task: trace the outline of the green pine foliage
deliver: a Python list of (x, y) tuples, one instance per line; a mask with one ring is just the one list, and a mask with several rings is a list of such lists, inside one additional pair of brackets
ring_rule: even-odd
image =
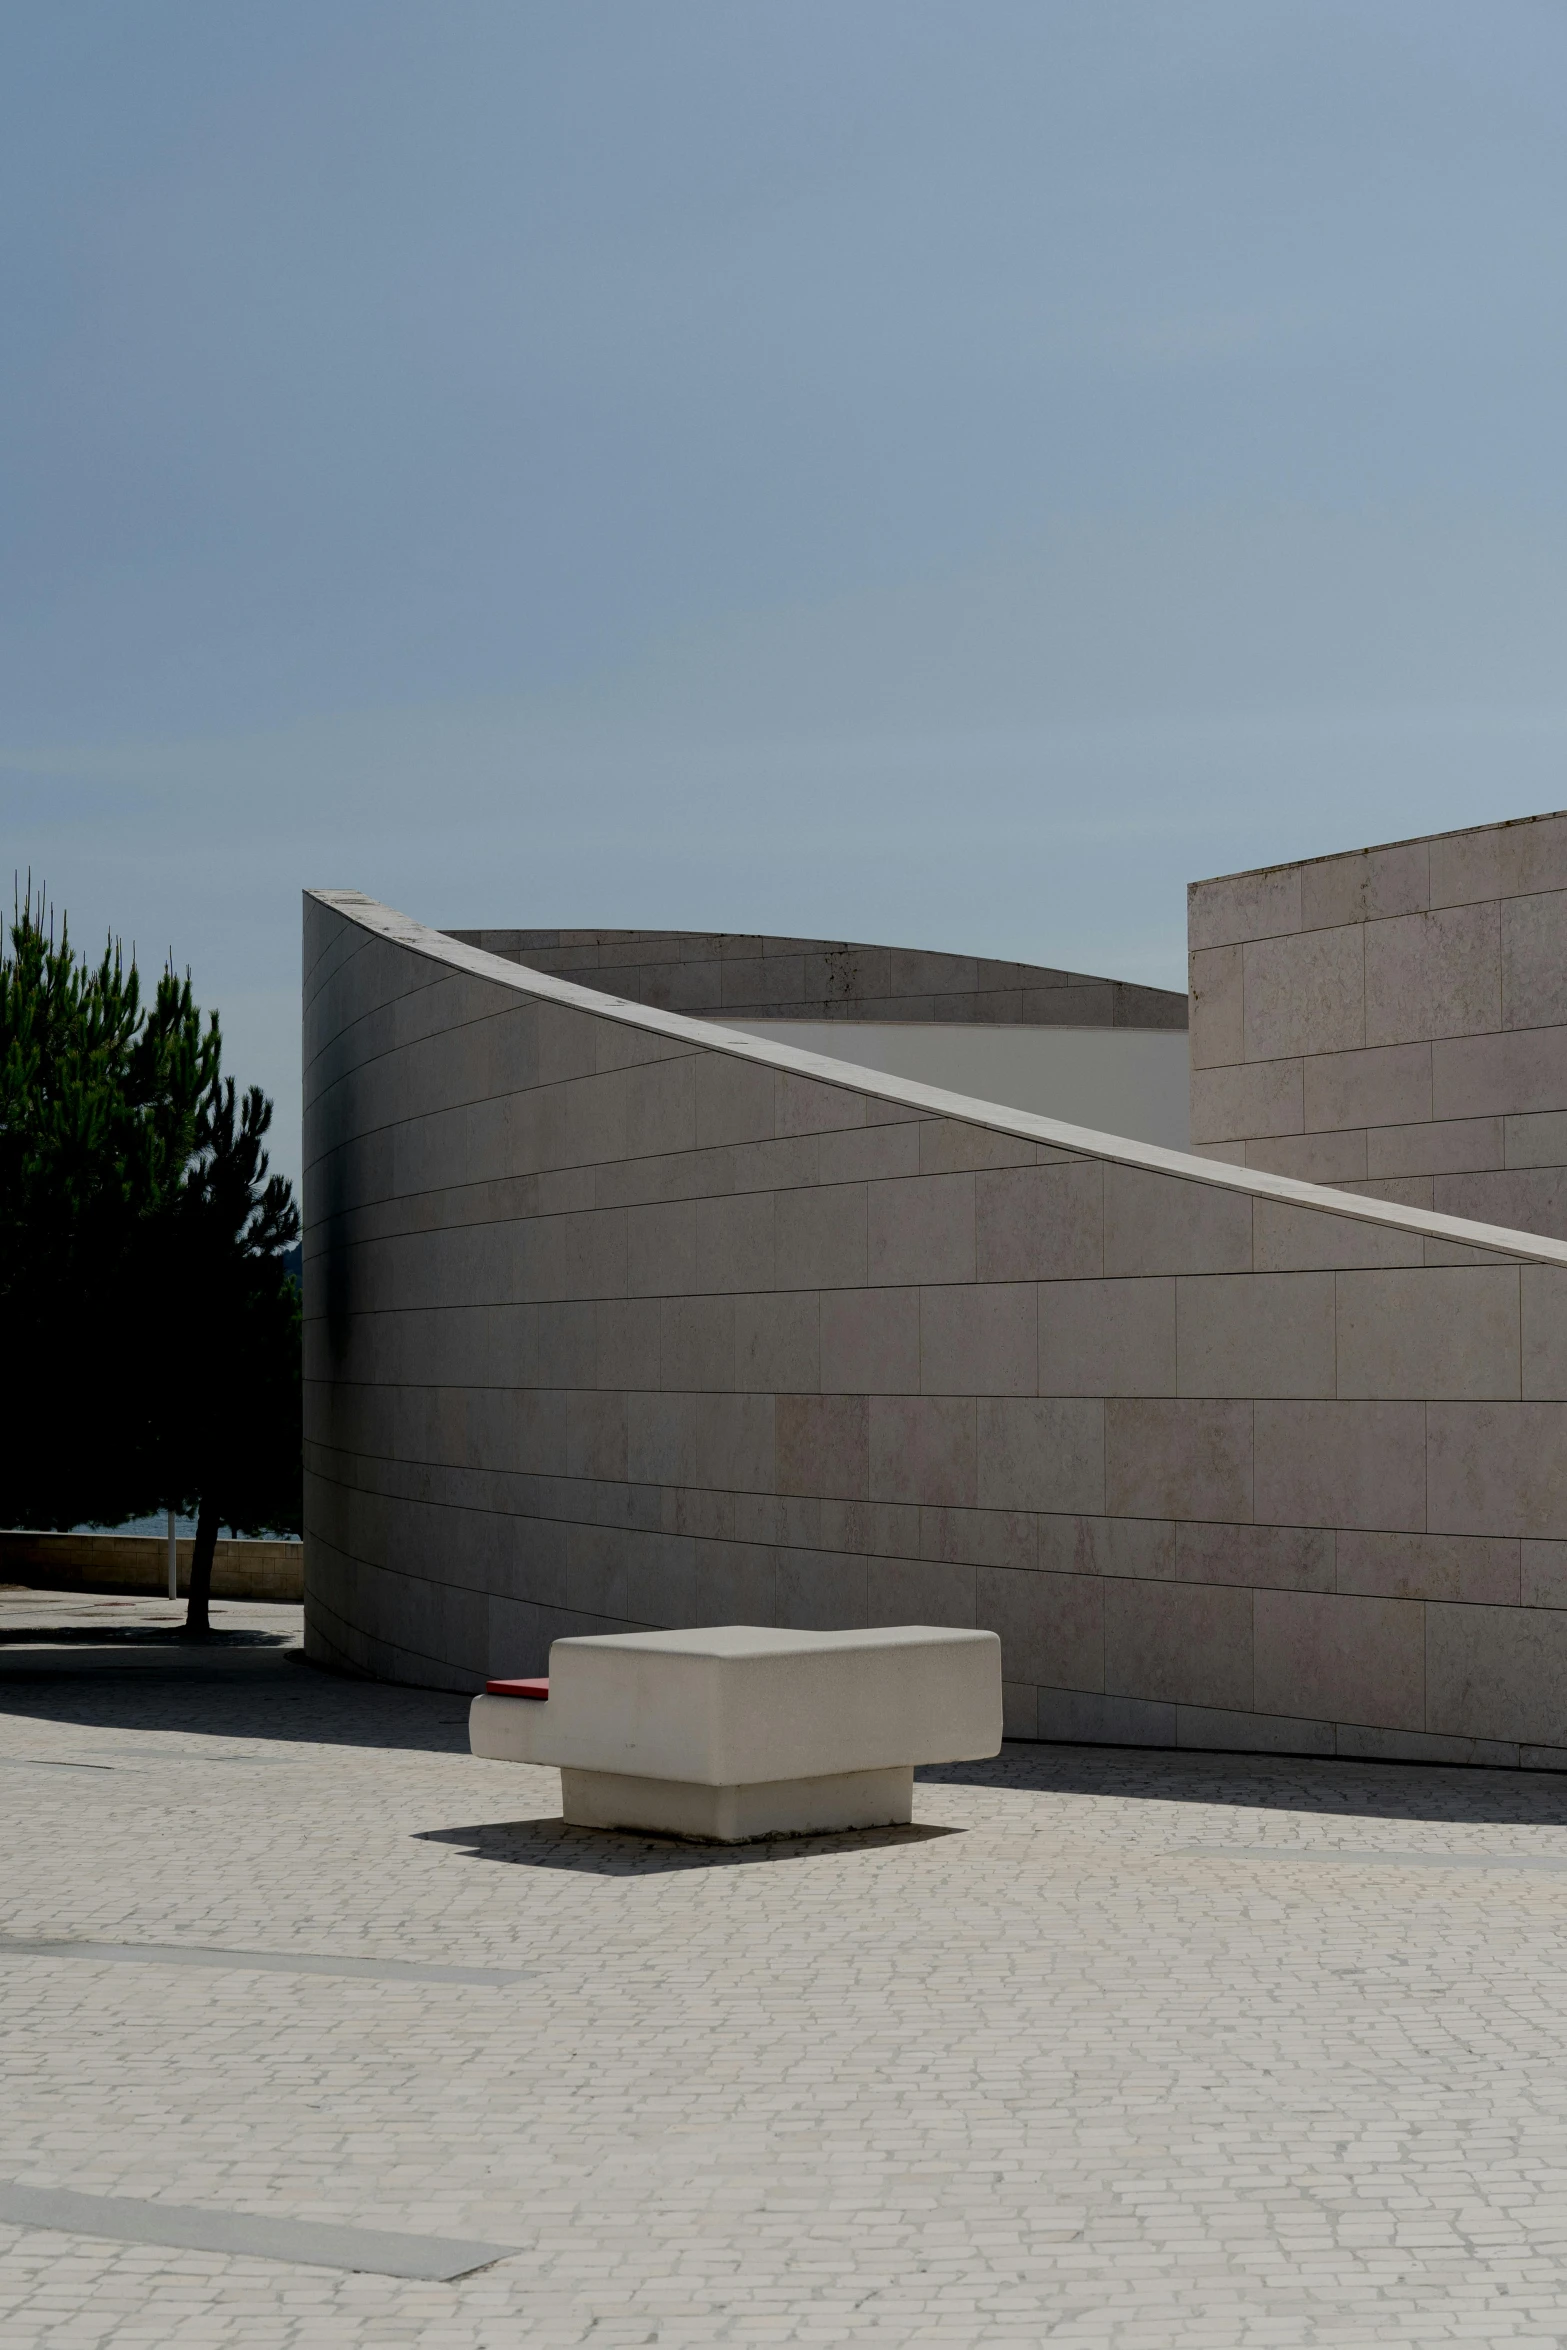
[(164, 1492), (198, 1513), (190, 1589), (189, 1628), (206, 1630), (213, 1551), (220, 1522), (241, 1534), (300, 1531), (301, 1433), (300, 1295), (282, 1257), (299, 1233), (299, 1218), (288, 1182), (269, 1173), (264, 1143), (273, 1108), (258, 1087), (237, 1098), (234, 1081), (216, 1075), (198, 1105), (191, 1155), (158, 1229), (170, 1311), (157, 1355), (168, 1405), (158, 1416), (160, 1480)]
[(218, 1017), (203, 1021), (189, 982), (165, 970), (144, 1006), (137, 969), (112, 945), (95, 966), (78, 956), (29, 888), (15, 905), (8, 951), (0, 951), (0, 1330), (6, 1364), (5, 1441), (0, 1446), (0, 1523), (46, 1527), (117, 1523), (160, 1507), (199, 1511), (198, 1571), (221, 1522), (239, 1531), (298, 1531), (300, 1514), (299, 1293), (282, 1260), (299, 1227), (289, 1184), (269, 1174), (264, 1142), (272, 1107), (257, 1088), (240, 1097), (223, 1073)]

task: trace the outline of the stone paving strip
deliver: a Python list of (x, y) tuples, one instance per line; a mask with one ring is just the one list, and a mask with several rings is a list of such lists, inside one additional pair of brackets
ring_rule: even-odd
[(60, 2189), (41, 2190), (0, 2182), (0, 2222), (57, 2233), (94, 2236), (165, 2248), (247, 2255), (294, 2265), (362, 2272), (391, 2277), (452, 2281), (507, 2257), (509, 2247), (230, 2212), (125, 2197), (88, 2195)]
[[(250, 1679), (139, 1672), (7, 1682), (0, 1692), (0, 1754), (12, 1761), (0, 1856), (0, 2179), (40, 2201), (0, 2207), (0, 2350), (770, 2350), (774, 2344), (946, 2350), (1561, 2350), (1567, 2315), (1567, 1778), (1406, 1766), (1038, 1747), (920, 1778), (912, 1829), (719, 1853), (565, 1828), (553, 1773), (472, 1760), (461, 1697), (352, 1684), (288, 1664)], [(454, 2265), (507, 2248), (470, 2274), (383, 2274), (253, 2230), (306, 2226), (436, 2242)]]
[(386, 1981), (461, 1983), (492, 1987), (531, 1979), (532, 1970), (419, 1964), (324, 1954), (248, 1951), (211, 1947), (0, 1937), (0, 1960), (7, 1956), (45, 1957), (118, 1963), (237, 1969), (241, 1971), (352, 1977)]

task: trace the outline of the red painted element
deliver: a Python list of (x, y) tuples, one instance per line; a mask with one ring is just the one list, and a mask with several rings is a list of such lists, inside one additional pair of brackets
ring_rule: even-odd
[(495, 1696), (518, 1698), (539, 1701), (547, 1701), (549, 1694), (549, 1682), (547, 1678), (519, 1679), (493, 1679), (486, 1682), (486, 1693)]

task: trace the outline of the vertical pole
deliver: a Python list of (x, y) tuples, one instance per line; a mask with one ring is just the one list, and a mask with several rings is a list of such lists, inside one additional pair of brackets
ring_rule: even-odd
[(171, 1507), (167, 1512), (167, 1544), (168, 1596), (171, 1601), (177, 1599), (177, 1545), (175, 1512)]

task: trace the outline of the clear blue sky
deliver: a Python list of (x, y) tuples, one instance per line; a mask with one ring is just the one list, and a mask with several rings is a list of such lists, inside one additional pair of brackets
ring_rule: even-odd
[(548, 0), (271, 0), (262, 8), (19, 0), (0, 19), (0, 846), (46, 881), (89, 942), (112, 926), (156, 962), (169, 946), (224, 1015), (238, 1072), (277, 1091), (280, 1164), (297, 1167), (298, 890), (353, 884), (438, 924), (605, 922), (812, 931), (1017, 954), (1180, 984), (1187, 878), (1567, 802), (1567, 137), (1567, 12), (1554, 3), (926, 0)]

